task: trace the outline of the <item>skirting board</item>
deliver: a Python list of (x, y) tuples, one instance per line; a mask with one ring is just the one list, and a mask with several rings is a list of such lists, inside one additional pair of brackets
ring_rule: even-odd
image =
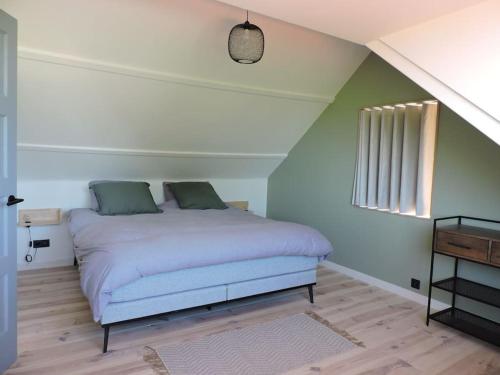
[(63, 258), (65, 259), (60, 259), (49, 262), (36, 262), (36, 259), (34, 262), (30, 263), (26, 263), (18, 264), (17, 266), (17, 270), (20, 271), (40, 269), (59, 267), (68, 266), (73, 265), (73, 258)]
[[(324, 267), (351, 277), (355, 279), (380, 288), (393, 293), (422, 305), (427, 306), (427, 297), (418, 293), (412, 291), (399, 286), (363, 273), (341, 265), (335, 263), (331, 261), (326, 260), (320, 263)], [(432, 298), (431, 303), (432, 309), (440, 310), (448, 308), (451, 306)]]

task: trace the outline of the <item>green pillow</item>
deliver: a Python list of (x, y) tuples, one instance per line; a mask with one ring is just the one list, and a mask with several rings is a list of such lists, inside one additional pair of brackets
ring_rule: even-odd
[(183, 209), (226, 209), (227, 207), (214, 190), (210, 183), (206, 182), (179, 182), (177, 183), (170, 183), (167, 185), (177, 201), (180, 208)]
[(127, 215), (151, 213), (158, 213), (163, 212), (156, 206), (149, 188), (149, 184), (145, 182), (113, 181), (107, 181), (90, 184), (89, 188), (93, 190), (98, 204), (98, 208), (97, 212), (101, 215)]

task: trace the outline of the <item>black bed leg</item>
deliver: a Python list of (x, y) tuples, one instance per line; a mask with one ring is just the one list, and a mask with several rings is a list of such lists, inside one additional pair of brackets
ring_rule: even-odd
[(75, 255), (74, 260), (73, 266), (76, 267), (78, 264), (76, 256)]
[(104, 327), (103, 325), (104, 331), (104, 335), (103, 350), (103, 354), (107, 352), (108, 347), (109, 331), (110, 327), (109, 325), (105, 325)]
[(308, 285), (309, 299), (311, 304), (315, 303), (314, 302), (313, 287), (313, 286), (312, 284)]

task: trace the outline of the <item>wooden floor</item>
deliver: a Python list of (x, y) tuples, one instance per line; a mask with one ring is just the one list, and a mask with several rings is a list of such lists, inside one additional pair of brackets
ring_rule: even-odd
[(306, 289), (278, 293), (215, 307), (212, 311), (197, 309), (171, 315), (167, 318), (146, 320), (113, 327), (110, 336), (110, 352), (101, 355), (103, 330), (92, 321), (88, 305), (80, 290), (77, 270), (70, 267), (21, 272), (19, 279), (19, 359), (6, 374), (154, 374), (148, 364), (143, 361), (144, 347), (189, 340), (209, 334), (254, 324), (305, 311), (313, 311), (363, 342), (365, 346), (291, 372), (295, 374), (398, 375), (435, 374), (449, 375), (472, 374), (500, 374), (500, 350), (434, 322), (427, 328), (424, 323), (425, 310), (421, 305), (323, 268), (319, 269), (319, 281), (315, 290), (317, 303), (310, 305), (306, 296)]

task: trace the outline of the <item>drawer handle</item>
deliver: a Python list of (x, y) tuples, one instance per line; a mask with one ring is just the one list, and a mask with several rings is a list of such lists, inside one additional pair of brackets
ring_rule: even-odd
[(472, 249), (468, 246), (452, 242), (448, 242), (448, 245), (465, 249)]

